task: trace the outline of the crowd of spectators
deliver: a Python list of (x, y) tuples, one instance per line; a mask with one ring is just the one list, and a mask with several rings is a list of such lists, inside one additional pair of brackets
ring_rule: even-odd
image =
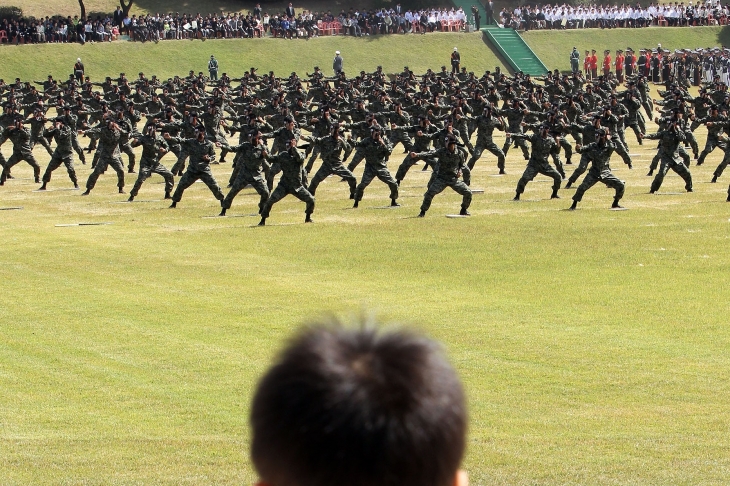
[(187, 13), (150, 14), (125, 16), (120, 8), (111, 15), (82, 19), (78, 16), (52, 17), (0, 21), (0, 41), (9, 43), (90, 42), (101, 42), (117, 40), (121, 34), (128, 35), (131, 40), (148, 41), (175, 39), (248, 38), (270, 36), (287, 39), (316, 37), (322, 35), (340, 35), (363, 36), (390, 34), (424, 33), (438, 31), (467, 31), (467, 16), (461, 8), (435, 8), (416, 11), (403, 9), (400, 4), (377, 10), (360, 10), (353, 7), (336, 13), (329, 11), (314, 12), (305, 10), (297, 13), (290, 3), (285, 11), (268, 14), (259, 5), (250, 13), (191, 14)]
[(501, 25), (519, 30), (548, 29), (609, 28), (637, 28), (653, 26), (694, 26), (726, 24), (730, 15), (730, 6), (721, 4), (719, 0), (709, 0), (705, 2), (673, 3), (651, 3), (645, 7), (638, 3), (633, 6), (629, 4), (615, 5), (534, 5), (518, 6), (513, 9), (505, 8), (499, 14)]

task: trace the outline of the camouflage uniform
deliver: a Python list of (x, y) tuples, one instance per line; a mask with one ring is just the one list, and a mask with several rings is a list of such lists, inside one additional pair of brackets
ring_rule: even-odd
[(498, 157), (498, 166), (500, 173), (504, 173), (505, 165), (505, 154), (494, 142), (492, 136), (495, 128), (502, 130), (505, 128), (502, 120), (491, 116), (481, 115), (476, 119), (477, 135), (477, 139), (473, 154), (467, 165), (469, 169), (473, 169), (476, 162), (481, 156), (485, 149)]
[(0, 136), (0, 145), (9, 139), (13, 144), (13, 152), (9, 159), (5, 162), (4, 167), (0, 176), (0, 185), (3, 185), (11, 168), (19, 162), (24, 160), (33, 167), (35, 183), (39, 183), (40, 168), (32, 153), (31, 132), (28, 128), (23, 127), (22, 129), (14, 127), (5, 130)]
[(428, 210), (434, 197), (440, 193), (447, 187), (449, 187), (462, 196), (462, 215), (466, 212), (471, 203), (472, 197), (472, 192), (464, 182), (459, 180), (459, 176), (466, 162), (465, 152), (457, 148), (453, 153), (447, 148), (442, 148), (434, 151), (418, 153), (416, 157), (435, 158), (438, 160), (438, 169), (435, 176), (429, 184), (421, 208), (421, 212), (424, 213)]
[(223, 210), (230, 209), (233, 200), (239, 192), (249, 184), (254, 187), (260, 197), (259, 208), (259, 213), (261, 212), (265, 203), (269, 197), (270, 193), (263, 175), (262, 168), (265, 158), (266, 146), (262, 144), (257, 146), (250, 142), (245, 142), (239, 145), (229, 147), (229, 151), (236, 152), (235, 162), (237, 171), (236, 178), (232, 181), (230, 190), (222, 204)]
[(295, 148), (284, 151), (273, 157), (266, 157), (269, 161), (280, 165), (282, 170), (282, 176), (276, 188), (271, 194), (261, 210), (261, 215), (263, 219), (268, 218), (272, 206), (289, 194), (293, 195), (300, 200), (306, 203), (305, 213), (308, 217), (313, 213), (315, 206), (315, 198), (305, 187), (303, 183), (303, 172), (304, 158), (301, 152)]
[(594, 142), (580, 148), (576, 151), (592, 161), (592, 165), (586, 176), (576, 191), (572, 199), (576, 202), (580, 202), (585, 192), (598, 182), (602, 182), (607, 186), (615, 190), (615, 196), (614, 198), (616, 205), (623, 196), (625, 188), (625, 184), (612, 174), (609, 163), (611, 155), (615, 149), (614, 144), (608, 141), (604, 146)]
[(683, 130), (677, 130), (667, 129), (644, 137), (650, 139), (660, 140), (659, 154), (661, 162), (659, 169), (652, 183), (650, 191), (652, 193), (656, 192), (661, 186), (667, 172), (670, 168), (683, 178), (685, 182), (685, 188), (688, 192), (692, 192), (692, 180), (690, 172), (687, 168), (677, 157), (677, 151), (679, 144), (685, 140), (685, 134)]
[(174, 187), (174, 179), (172, 173), (163, 165), (159, 161), (161, 154), (161, 150), (167, 151), (169, 147), (165, 140), (158, 136), (153, 136), (143, 135), (131, 141), (131, 147), (136, 147), (141, 145), (143, 149), (140, 161), (140, 168), (138, 177), (130, 193), (130, 197), (136, 197), (141, 186), (152, 174), (159, 174), (165, 179), (165, 194), (167, 198)]
[[(171, 140), (180, 144), (182, 148), (190, 157), (187, 170), (179, 181), (174, 193), (172, 199), (175, 204), (180, 201), (185, 190), (198, 180), (202, 180), (211, 191), (217, 200), (223, 201), (224, 197), (220, 187), (215, 180), (209, 166), (210, 162), (215, 160), (215, 145), (207, 139), (200, 142), (196, 138), (184, 139), (178, 137)], [(203, 159), (208, 155), (208, 160)]]
[(122, 135), (121, 130), (111, 130), (107, 127), (100, 127), (84, 132), (91, 137), (99, 135), (99, 146), (97, 150), (98, 160), (93, 172), (89, 177), (86, 184), (87, 192), (93, 189), (99, 176), (105, 172), (108, 166), (111, 166), (117, 174), (118, 180), (118, 187), (121, 193), (124, 186), (124, 171), (119, 148), (119, 141)]
[(45, 130), (43, 136), (48, 137), (53, 137), (56, 142), (56, 148), (42, 179), (44, 188), (51, 179), (52, 172), (56, 170), (61, 164), (65, 165), (70, 179), (76, 188), (78, 183), (73, 163), (73, 132), (71, 128), (67, 126), (59, 128), (54, 128), (49, 130)]
[(520, 134), (511, 134), (511, 137), (525, 140), (530, 142), (531, 146), (531, 157), (523, 174), (519, 181), (516, 189), (517, 197), (523, 193), (528, 182), (532, 181), (537, 174), (542, 174), (553, 178), (553, 196), (556, 196), (562, 182), (562, 178), (559, 172), (549, 164), (548, 158), (558, 145), (554, 138), (548, 136), (544, 139), (538, 132), (532, 135)]
[(360, 184), (356, 187), (355, 196), (356, 205), (362, 199), (365, 189), (372, 181), (376, 177), (389, 186), (390, 190), (390, 197), (394, 202), (398, 197), (398, 184), (388, 170), (386, 165), (387, 159), (392, 152), (392, 145), (384, 137), (377, 143), (373, 138), (369, 137), (358, 142), (356, 146), (363, 154), (366, 162), (362, 178)]
[(336, 139), (331, 136), (317, 138), (310, 138), (311, 143), (319, 148), (323, 161), (322, 165), (315, 174), (310, 183), (308, 189), (311, 194), (314, 195), (319, 184), (330, 175), (336, 175), (341, 177), (348, 182), (350, 189), (350, 198), (354, 199), (356, 184), (356, 177), (342, 164), (343, 153), (349, 153), (352, 149), (352, 145), (351, 140), (347, 140), (341, 137)]

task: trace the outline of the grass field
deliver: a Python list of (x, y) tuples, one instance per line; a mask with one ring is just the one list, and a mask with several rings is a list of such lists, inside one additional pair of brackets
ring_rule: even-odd
[(115, 43), (77, 45), (79, 44), (0, 46), (6, 57), (0, 65), (0, 77), (8, 81), (16, 78), (43, 80), (50, 74), (59, 79), (67, 79), (77, 58), (82, 57), (88, 75), (97, 80), (103, 80), (105, 76), (117, 76), (124, 71), (130, 79), (136, 78), (139, 71), (166, 79), (175, 75), (186, 75), (190, 69), (207, 73), (207, 63), (212, 53), (219, 61), (221, 72), (226, 72), (232, 77), (240, 76), (252, 66), (259, 68), (259, 75), (274, 70), (277, 75), (286, 77), (293, 71), (310, 73), (317, 64), (330, 76), (335, 50), (341, 50), (346, 73), (373, 72), (379, 64), (389, 73), (402, 72), (405, 64), (418, 74), (448, 64), (454, 45), (459, 47), (463, 66), (479, 74), (496, 66), (504, 67), (492, 51), (486, 48), (480, 33), (436, 33), (425, 36), (383, 36), (359, 38), (345, 37), (322, 37), (309, 40), (258, 39), (193, 41), (164, 41), (157, 44), (120, 41)]
[[(24, 208), (0, 212), (0, 279), (4, 296), (0, 317), (0, 484), (247, 484), (255, 479), (248, 460), (248, 408), (254, 384), (286, 337), (302, 323), (330, 311), (345, 317), (364, 311), (420, 329), (444, 343), (466, 386), (471, 413), (466, 467), (474, 484), (726, 484), (730, 479), (730, 414), (728, 302), (730, 203), (725, 203), (728, 174), (717, 184), (707, 183), (722, 154), (716, 150), (702, 167), (691, 166), (696, 192), (687, 195), (678, 176), (668, 176), (659, 195), (647, 195), (651, 179), (644, 176), (655, 146), (629, 140), (636, 167), (631, 172), (615, 159), (616, 174), (627, 181), (624, 212), (607, 211), (613, 193), (599, 186), (588, 192), (578, 212), (566, 212), (573, 190), (561, 190), (562, 200), (551, 200), (548, 179), (541, 177), (529, 184), (521, 202), (510, 201), (525, 161), (513, 150), (507, 160), (508, 176), (496, 177), (495, 157), (485, 156), (475, 167), (472, 186), (486, 191), (475, 196), (469, 220), (443, 217), (458, 211), (460, 198), (448, 191), (437, 197), (425, 220), (416, 219), (428, 175), (415, 166), (402, 185), (401, 209), (387, 209), (387, 188), (375, 181), (358, 209), (352, 210), (345, 186), (332, 177), (319, 187), (314, 225), (303, 225), (303, 204), (289, 197), (274, 207), (267, 228), (255, 228), (257, 195), (243, 190), (226, 218), (207, 218), (219, 212), (217, 203), (201, 183), (190, 188), (176, 211), (167, 209), (160, 178), (149, 179), (133, 205), (116, 193), (114, 174), (108, 171), (88, 199), (73, 191), (63, 170), (56, 171), (48, 193), (35, 193), (28, 165), (17, 165), (14, 179), (0, 189), (0, 207)], [(370, 59), (386, 66), (384, 54), (407, 57), (386, 45)], [(213, 166), (219, 182), (225, 184), (231, 165)], [(35, 49), (22, 51), (27, 71), (33, 69)], [(173, 67), (173, 60), (157, 59), (158, 75)], [(109, 222), (103, 226), (55, 227), (77, 222)], [(108, 63), (132, 57), (125, 45)], [(390, 160), (393, 171), (402, 158), (400, 146)], [(82, 185), (91, 171), (77, 164)], [(44, 168), (49, 156), (35, 151)], [(9, 57), (1, 69), (21, 62)], [(286, 74), (288, 65), (272, 67)]]

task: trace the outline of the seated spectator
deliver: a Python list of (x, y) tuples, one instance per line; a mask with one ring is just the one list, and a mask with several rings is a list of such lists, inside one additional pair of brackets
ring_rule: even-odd
[(405, 486), (467, 486), (467, 474), (458, 469), (464, 453), (467, 422), (464, 392), (455, 371), (447, 361), (440, 346), (431, 340), (404, 332), (379, 333), (371, 329), (347, 330), (338, 325), (319, 326), (305, 331), (291, 341), (259, 383), (253, 399), (250, 418), (252, 433), (251, 458), (261, 480), (260, 485), (273, 486), (370, 486), (379, 484)]

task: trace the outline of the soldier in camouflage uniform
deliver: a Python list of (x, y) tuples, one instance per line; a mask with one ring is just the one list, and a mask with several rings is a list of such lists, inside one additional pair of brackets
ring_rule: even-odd
[(418, 154), (412, 151), (410, 155), (414, 159), (418, 157), (427, 158), (434, 158), (438, 160), (436, 175), (429, 184), (418, 217), (424, 217), (429, 208), (434, 197), (439, 194), (447, 187), (449, 187), (462, 196), (462, 202), (460, 215), (469, 216), (468, 209), (471, 203), (472, 197), (472, 192), (464, 182), (459, 180), (463, 168), (466, 164), (466, 158), (465, 151), (457, 149), (457, 141), (455, 137), (451, 136), (446, 139), (444, 143), (445, 147), (437, 150)]
[[(586, 141), (591, 140), (596, 140), (596, 134), (601, 127), (601, 117), (595, 114), (592, 123), (582, 125), (575, 123), (571, 124), (571, 129), (576, 130), (580, 130), (582, 139)], [(578, 166), (570, 177), (565, 187), (567, 189), (577, 182), (579, 177), (588, 170), (589, 163), (591, 162), (590, 153), (588, 152), (582, 152)], [(616, 149), (616, 144), (612, 142), (612, 154)], [(628, 164), (629, 169), (631, 169), (632, 165)], [(608, 133), (608, 129), (604, 129)]]
[(70, 126), (73, 132), (73, 148), (79, 157), (79, 160), (85, 165), (85, 155), (78, 141), (77, 134), (77, 129), (78, 117), (71, 113), (71, 106), (66, 104), (63, 108), (63, 112), (64, 124)]
[(253, 133), (249, 142), (245, 142), (238, 145), (229, 147), (229, 151), (235, 152), (236, 156), (234, 160), (237, 170), (236, 178), (232, 181), (230, 190), (222, 203), (222, 208), (220, 216), (225, 216), (228, 209), (230, 209), (233, 200), (239, 192), (249, 184), (256, 190), (260, 197), (259, 208), (259, 214), (263, 209), (263, 207), (270, 195), (270, 193), (263, 175), (262, 169), (267, 153), (267, 149), (261, 138), (261, 132), (257, 131)]
[(493, 110), (491, 106), (487, 106), (484, 110), (484, 113), (476, 118), (477, 135), (477, 139), (473, 154), (467, 165), (470, 170), (473, 168), (476, 162), (481, 156), (485, 149), (495, 155), (498, 159), (497, 163), (500, 174), (505, 174), (505, 153), (493, 142), (493, 132), (495, 128), (501, 130), (505, 129), (504, 121), (500, 118), (493, 116)]
[(706, 144), (699, 156), (697, 163), (698, 166), (703, 164), (706, 158), (716, 147), (720, 147), (721, 150), (725, 150), (725, 146), (719, 142), (719, 137), (730, 125), (726, 116), (720, 114), (717, 106), (713, 105), (710, 110), (710, 116), (698, 120), (696, 119), (693, 123), (705, 124), (707, 127), (707, 135)]
[(122, 136), (122, 130), (112, 119), (108, 119), (105, 126), (83, 131), (85, 135), (92, 136), (99, 135), (99, 146), (97, 150), (99, 157), (98, 161), (92, 173), (89, 177), (86, 184), (86, 190), (82, 195), (87, 196), (95, 186), (98, 177), (106, 171), (107, 166), (111, 166), (117, 174), (118, 180), (118, 193), (124, 194), (124, 171), (119, 148), (119, 142)]
[[(506, 131), (510, 133), (523, 133), (522, 123), (527, 115), (538, 115), (539, 113), (528, 110), (526, 106), (518, 99), (514, 99), (510, 107), (498, 111), (497, 115), (506, 118), (507, 124)], [(524, 140), (517, 139), (513, 140), (509, 137), (507, 137), (501, 151), (506, 155), (513, 144), (521, 149), (525, 160), (529, 160), (529, 148)]]
[[(301, 136), (301, 133), (294, 118), (290, 116), (285, 119), (285, 126), (261, 136), (264, 138), (273, 138), (274, 142), (271, 149), (275, 148), (274, 155), (276, 155), (280, 149), (286, 151), (290, 140), (294, 139), (298, 141)], [(274, 162), (270, 164), (267, 159), (265, 170), (268, 190), (272, 191), (275, 176), (282, 170), (275, 157)]]
[(202, 180), (211, 191), (216, 199), (222, 203), (225, 198), (220, 187), (214, 178), (210, 168), (210, 163), (215, 160), (215, 148), (220, 142), (214, 143), (206, 138), (205, 127), (199, 126), (196, 130), (196, 134), (195, 138), (184, 139), (179, 137), (174, 139), (170, 134), (165, 134), (165, 140), (169, 142), (179, 143), (183, 149), (190, 157), (187, 170), (179, 181), (175, 191), (172, 197), (172, 203), (169, 208), (176, 208), (178, 203), (182, 198), (184, 191), (198, 180)]
[(156, 132), (156, 128), (154, 124), (149, 124), (145, 130), (145, 134), (132, 139), (131, 143), (131, 147), (136, 147), (141, 145), (143, 149), (140, 161), (140, 169), (138, 177), (131, 191), (128, 201), (132, 202), (137, 195), (142, 184), (153, 174), (159, 174), (165, 179), (165, 199), (170, 199), (172, 190), (174, 185), (174, 178), (171, 172), (163, 165), (159, 161), (161, 157), (169, 151), (169, 147), (165, 140), (158, 136)]
[(357, 208), (360, 200), (362, 200), (365, 189), (372, 181), (376, 177), (389, 186), (390, 191), (391, 207), (401, 206), (397, 203), (398, 193), (398, 185), (387, 168), (387, 159), (392, 152), (392, 145), (382, 137), (382, 131), (380, 127), (374, 127), (371, 131), (371, 136), (357, 143), (356, 147), (361, 150), (365, 158), (365, 166), (362, 178), (360, 184), (356, 187), (354, 207)]
[(685, 140), (685, 133), (679, 126), (678, 121), (675, 120), (670, 122), (666, 129), (660, 131), (654, 134), (647, 135), (643, 138), (658, 140), (660, 141), (659, 152), (661, 164), (650, 188), (650, 193), (655, 193), (661, 186), (667, 172), (670, 168), (684, 179), (686, 192), (693, 192), (692, 180), (690, 172), (677, 155), (678, 146)]
[(293, 138), (287, 143), (288, 149), (273, 157), (266, 157), (272, 162), (278, 163), (282, 169), (282, 176), (276, 188), (272, 193), (264, 205), (261, 212), (262, 217), (259, 226), (264, 226), (273, 205), (282, 199), (288, 194), (292, 194), (300, 200), (306, 203), (305, 214), (305, 223), (312, 222), (311, 216), (315, 207), (315, 198), (306, 188), (304, 184), (303, 175), (304, 158), (301, 152), (296, 148), (297, 140)]
[[(316, 138), (326, 137), (331, 133), (334, 126), (337, 122), (337, 118), (333, 117), (329, 108), (323, 106), (321, 115), (317, 118), (313, 118), (309, 123), (312, 127), (312, 136)], [(320, 156), (321, 146), (316, 144), (314, 145), (310, 145), (311, 151), (311, 156), (308, 161), (306, 167), (307, 174), (309, 174), (313, 168), (313, 165), (318, 155)]]
[(547, 125), (541, 125), (536, 133), (530, 136), (523, 134), (516, 134), (510, 133), (509, 137), (516, 137), (530, 142), (531, 146), (531, 157), (523, 174), (518, 183), (514, 200), (519, 200), (521, 195), (524, 191), (527, 183), (534, 179), (537, 174), (542, 174), (553, 178), (553, 191), (551, 195), (552, 199), (559, 198), (558, 193), (562, 180), (560, 173), (549, 164), (548, 158), (555, 149), (558, 144), (549, 134), (550, 127)]
[(21, 161), (25, 160), (33, 169), (35, 182), (39, 183), (40, 168), (32, 153), (31, 136), (31, 131), (24, 126), (22, 118), (15, 120), (15, 125), (11, 128), (5, 129), (0, 136), (0, 146), (8, 139), (13, 143), (13, 152), (11, 156), (5, 164), (0, 177), (0, 186), (4, 184), (11, 168)]
[(340, 126), (337, 124), (333, 126), (331, 135), (319, 138), (313, 137), (302, 137), (306, 140), (309, 140), (312, 144), (319, 148), (323, 161), (321, 166), (312, 179), (308, 188), (309, 192), (314, 195), (319, 184), (330, 175), (336, 175), (347, 181), (350, 189), (350, 199), (355, 199), (356, 180), (355, 176), (342, 164), (343, 154), (349, 153), (353, 147), (351, 138), (347, 139), (343, 138)]
[(41, 144), (52, 158), (54, 151), (53, 150), (48, 141), (43, 135), (47, 121), (42, 111), (40, 110), (35, 110), (33, 116), (26, 121), (30, 124), (31, 132), (31, 144), (33, 147), (37, 143)]
[(409, 114), (402, 109), (402, 105), (399, 101), (393, 105), (394, 111), (386, 113), (391, 125), (390, 141), (394, 149), (398, 143), (401, 143), (408, 154), (413, 150), (413, 144), (407, 131), (401, 128), (407, 126), (411, 125), (411, 118)]
[(581, 147), (580, 144), (576, 149), (576, 151), (591, 161), (592, 165), (588, 173), (574, 195), (573, 200), (570, 210), (575, 210), (578, 204), (582, 199), (585, 192), (598, 182), (602, 182), (607, 186), (615, 190), (615, 194), (612, 208), (620, 208), (619, 201), (623, 196), (625, 188), (624, 183), (614, 176), (611, 171), (609, 163), (611, 155), (614, 150), (614, 145), (609, 141), (607, 129), (602, 128), (596, 129), (596, 142)]
[(433, 139), (438, 135), (436, 129), (432, 126), (429, 118), (424, 115), (419, 115), (419, 124), (415, 126), (407, 128), (408, 131), (414, 134), (414, 143), (412, 152), (417, 153), (416, 157), (412, 157), (411, 154), (407, 155), (397, 170), (395, 178), (398, 185), (405, 177), (410, 168), (419, 160), (424, 160), (427, 168), (430, 165), (435, 168), (438, 160), (430, 156), (422, 158), (417, 155), (421, 153), (430, 153), (429, 148)]
[(79, 187), (73, 163), (73, 133), (72, 128), (66, 125), (61, 117), (54, 120), (54, 125), (52, 129), (44, 130), (43, 137), (53, 137), (56, 142), (56, 148), (47, 168), (43, 176), (43, 183), (39, 190), (46, 190), (48, 182), (50, 182), (52, 173), (55, 170), (62, 164), (64, 164), (75, 189)]

